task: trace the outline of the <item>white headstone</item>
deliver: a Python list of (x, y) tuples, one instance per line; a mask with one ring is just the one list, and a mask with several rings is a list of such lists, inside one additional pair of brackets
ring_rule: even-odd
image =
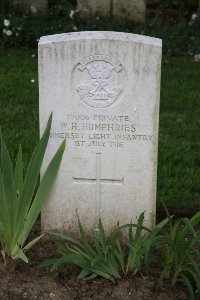
[(105, 16), (103, 17), (109, 16), (110, 12), (110, 1), (108, 0), (77, 0), (77, 8), (80, 13), (83, 17), (92, 16)]
[(48, 0), (9, 0), (10, 5), (11, 5), (21, 10), (23, 10), (33, 13), (31, 14), (46, 13), (48, 5)]
[(128, 19), (139, 23), (144, 23), (145, 21), (146, 9), (146, 1), (144, 0), (77, 0), (77, 6), (78, 10), (83, 17), (94, 16), (92, 17), (98, 16), (102, 16), (107, 17), (111, 15)]
[(57, 180), (48, 202), (42, 212), (42, 229), (55, 229), (72, 232), (76, 232), (77, 228), (76, 209), (81, 220), (88, 231), (96, 227), (100, 215), (107, 232), (118, 223), (123, 224), (132, 220), (134, 222), (141, 212), (145, 211), (146, 225), (152, 226), (155, 221), (158, 126), (160, 85), (161, 49), (161, 40), (145, 36), (124, 33), (110, 32), (80, 32), (41, 37), (39, 44), (40, 117), (40, 128), (43, 133), (49, 115), (53, 110), (53, 121), (46, 158), (42, 170), (42, 174), (62, 139), (67, 138), (67, 149), (64, 155)]
[(132, 20), (139, 23), (143, 23), (145, 22), (146, 10), (146, 1), (144, 0), (113, 0), (113, 15), (116, 16), (126, 17), (127, 19)]

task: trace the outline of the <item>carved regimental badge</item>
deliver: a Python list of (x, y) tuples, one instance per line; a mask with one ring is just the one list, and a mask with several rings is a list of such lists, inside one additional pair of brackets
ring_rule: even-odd
[(78, 77), (80, 79), (80, 83), (76, 86), (76, 90), (79, 94), (84, 103), (92, 107), (99, 108), (103, 108), (111, 106), (119, 97), (121, 97), (125, 90), (126, 82), (126, 73), (123, 67), (120, 62), (113, 58), (107, 55), (92, 55), (81, 60), (77, 67), (77, 71), (81, 73)]

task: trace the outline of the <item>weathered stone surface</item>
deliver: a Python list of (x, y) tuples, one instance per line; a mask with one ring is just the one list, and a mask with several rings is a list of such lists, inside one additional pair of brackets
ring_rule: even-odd
[(23, 10), (31, 12), (34, 14), (41, 13), (45, 13), (47, 10), (48, 4), (48, 0), (9, 0), (11, 5), (21, 10)]
[(82, 16), (109, 16), (110, 12), (110, 0), (77, 0), (77, 6), (78, 10)]
[(194, 58), (195, 62), (200, 62), (200, 54), (196, 54), (195, 56), (194, 54)]
[(91, 228), (96, 228), (100, 215), (107, 231), (114, 227), (118, 221), (122, 224), (130, 221), (134, 222), (141, 212), (146, 211), (146, 224), (150, 226), (154, 223), (155, 217), (158, 126), (160, 83), (161, 48), (161, 40), (149, 37), (124, 33), (104, 32), (81, 32), (41, 37), (39, 44), (40, 117), (40, 129), (42, 134), (49, 116), (53, 110), (53, 121), (47, 153), (42, 170), (42, 174), (56, 149), (63, 139), (67, 138), (67, 149), (64, 155), (58, 177), (48, 202), (42, 212), (42, 223), (43, 229), (56, 229), (73, 232), (77, 230), (76, 208), (84, 225), (89, 232)]
[(115, 15), (113, 16), (123, 17), (136, 22), (143, 23), (145, 20), (146, 8), (146, 4), (145, 0), (77, 0), (77, 7), (79, 11), (82, 16), (95, 16), (97, 15), (104, 16)]
[(113, 15), (115, 16), (119, 16), (124, 17), (125, 15), (127, 19), (132, 20), (136, 22), (142, 23), (145, 22), (146, 8), (146, 4), (145, 0), (113, 0)]

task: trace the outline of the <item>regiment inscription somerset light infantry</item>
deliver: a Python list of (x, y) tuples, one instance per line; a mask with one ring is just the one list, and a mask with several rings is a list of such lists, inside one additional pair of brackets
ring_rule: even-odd
[(67, 139), (67, 146), (53, 190), (42, 212), (42, 226), (44, 230), (53, 229), (71, 232), (75, 234), (78, 232), (76, 214), (76, 210), (88, 233), (97, 227), (99, 216), (102, 220), (107, 233), (118, 224), (123, 224), (130, 221), (134, 222), (141, 212), (145, 211), (146, 226), (152, 226), (155, 218), (157, 154), (160, 80), (161, 50), (161, 40), (149, 37), (125, 33), (107, 32), (79, 32), (44, 37), (40, 38), (39, 47), (40, 120), (40, 130), (42, 135), (48, 116), (53, 110), (53, 119), (49, 143), (41, 174), (43, 174), (51, 157), (62, 139)]

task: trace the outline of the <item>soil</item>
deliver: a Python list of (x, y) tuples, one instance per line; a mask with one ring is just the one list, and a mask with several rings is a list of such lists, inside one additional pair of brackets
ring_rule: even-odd
[(142, 278), (138, 276), (132, 276), (119, 280), (114, 283), (104, 279), (99, 278), (95, 280), (87, 282), (78, 280), (77, 277), (80, 271), (78, 268), (67, 265), (63, 266), (56, 272), (52, 273), (46, 268), (39, 268), (38, 265), (46, 259), (55, 256), (57, 250), (55, 243), (49, 240), (47, 240), (39, 243), (28, 252), (29, 264), (26, 264), (21, 261), (8, 261), (6, 266), (3, 265), (3, 259), (0, 259), (0, 299), (3, 300), (39, 299), (44, 300), (50, 299), (61, 300), (122, 300), (179, 300), (189, 299), (186, 291), (183, 286), (179, 286), (173, 287), (166, 282), (159, 291), (155, 291), (155, 277)]

